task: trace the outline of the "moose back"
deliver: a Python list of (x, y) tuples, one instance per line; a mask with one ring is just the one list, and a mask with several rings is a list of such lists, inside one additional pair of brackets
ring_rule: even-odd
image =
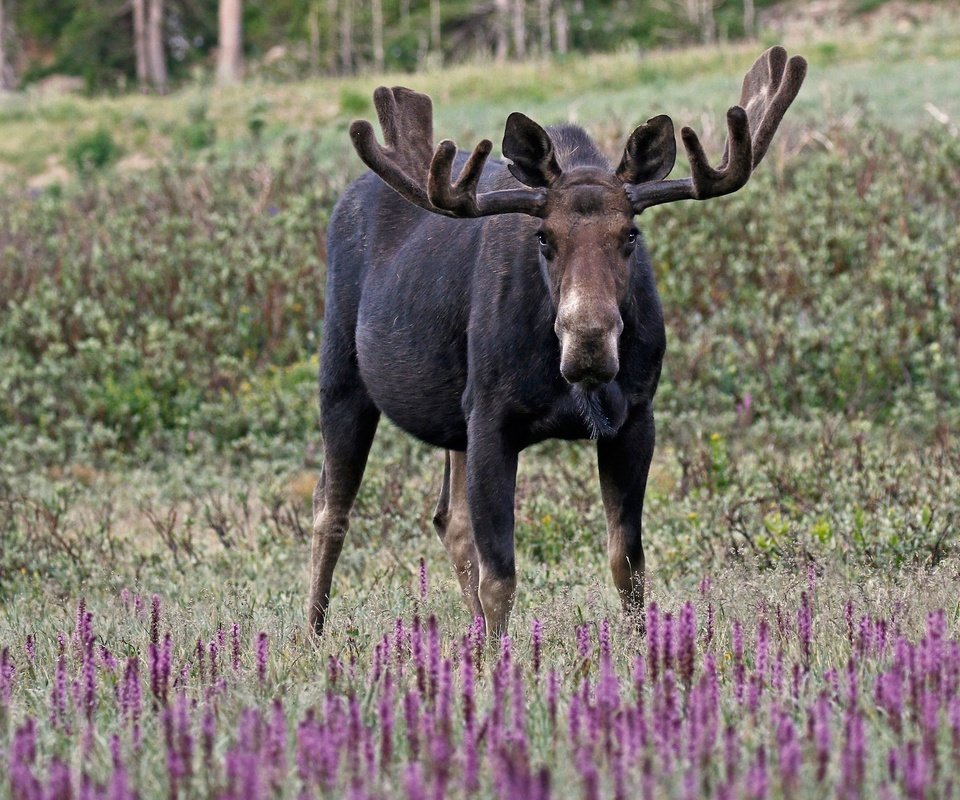
[(728, 139), (719, 165), (711, 166), (694, 131), (681, 130), (692, 177), (668, 180), (677, 155), (673, 124), (668, 116), (654, 117), (631, 133), (615, 170), (582, 129), (570, 125), (544, 129), (519, 112), (508, 116), (502, 146), (505, 163), (488, 159), (492, 144), (485, 139), (468, 155), (447, 139), (433, 149), (431, 99), (405, 88), (378, 88), (373, 98), (386, 144), (380, 145), (369, 122), (356, 121), (349, 130), (356, 151), (371, 171), (352, 184), (337, 204), (329, 226), (326, 304), (320, 374), (321, 427), (324, 440), (324, 465), (314, 495), (312, 572), (308, 614), (313, 631), (322, 633), (335, 568), (380, 414), (423, 441), (447, 451), (443, 482), (434, 520), (472, 614), (483, 616), (489, 634), (504, 633), (515, 596), (514, 503), (518, 453), (545, 438), (595, 439), (611, 570), (625, 610), (636, 615), (643, 607), (644, 568), (641, 517), (647, 475), (654, 447), (653, 401), (665, 348), (664, 321), (650, 263), (634, 218), (649, 206), (687, 199), (703, 200), (739, 190), (761, 160), (805, 76), (807, 62), (776, 47), (764, 52), (744, 78), (740, 102), (727, 112)]

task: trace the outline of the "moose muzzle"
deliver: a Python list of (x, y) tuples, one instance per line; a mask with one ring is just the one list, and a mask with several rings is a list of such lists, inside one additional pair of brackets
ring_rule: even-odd
[(619, 337), (623, 330), (623, 321), (616, 306), (587, 308), (572, 297), (573, 302), (565, 301), (561, 303), (555, 325), (555, 331), (560, 341), (561, 349), (560, 371), (563, 376), (569, 383), (582, 385), (587, 389), (609, 383), (619, 371)]

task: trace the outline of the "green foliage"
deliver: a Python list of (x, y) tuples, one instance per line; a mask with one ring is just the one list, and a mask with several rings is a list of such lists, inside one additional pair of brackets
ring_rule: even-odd
[(102, 169), (117, 158), (119, 152), (119, 148), (109, 131), (102, 126), (91, 133), (78, 137), (68, 149), (67, 156), (80, 174)]
[(831, 133), (831, 153), (808, 152), (788, 163), (779, 178), (775, 167), (761, 169), (747, 191), (719, 203), (655, 210), (645, 224), (672, 333), (665, 386), (659, 404), (679, 413), (694, 410), (689, 392), (678, 395), (675, 387), (696, 384), (703, 388), (695, 406), (718, 413), (732, 408), (736, 399), (750, 393), (756, 413), (801, 416), (814, 407), (840, 413), (862, 413), (884, 420), (905, 406), (924, 407), (934, 416), (956, 407), (960, 394), (958, 362), (960, 279), (954, 266), (960, 256), (960, 240), (955, 223), (960, 207), (949, 188), (960, 179), (960, 145), (944, 130), (904, 135), (875, 122), (867, 122)]
[[(69, 189), (60, 195), (12, 197), (0, 222), (5, 268), (0, 278), (0, 423), (18, 426), (21, 435), (66, 440), (94, 419), (131, 448), (164, 430), (181, 437), (200, 428), (225, 445), (258, 431), (300, 439), (313, 425), (312, 398), (277, 380), (269, 370), (308, 363), (316, 347), (313, 331), (321, 316), (325, 221), (347, 177), (320, 160), (314, 141), (289, 139), (274, 165), (257, 165), (257, 153), (218, 155), (197, 163), (185, 155), (157, 171)], [(871, 121), (829, 132), (831, 152), (810, 149), (778, 168), (774, 153), (746, 191), (713, 203), (653, 209), (642, 220), (664, 303), (670, 342), (658, 406), (660, 413), (728, 415), (746, 394), (752, 398), (751, 416), (761, 420), (820, 413), (858, 415), (904, 423), (929, 433), (960, 406), (960, 318), (958, 197), (948, 189), (960, 182), (960, 147), (944, 128), (905, 134)], [(104, 130), (76, 141), (70, 156), (80, 169), (98, 168), (116, 157), (111, 135)], [(720, 489), (726, 477), (723, 447), (717, 444), (712, 474)], [(208, 126), (205, 104), (191, 109), (191, 125)], [(284, 399), (272, 411), (250, 398), (264, 394)], [(304, 387), (313, 385), (309, 373), (293, 372)]]
[(214, 124), (208, 117), (209, 106), (206, 99), (199, 99), (189, 106), (187, 112), (188, 119), (187, 124), (177, 129), (175, 139), (178, 146), (184, 150), (200, 150), (211, 146), (216, 140), (216, 129)]
[(369, 112), (372, 108), (372, 103), (368, 92), (359, 90), (352, 87), (345, 87), (341, 90), (339, 100), (341, 113), (348, 115), (357, 115)]
[[(178, 431), (182, 437), (198, 426), (227, 441), (246, 434), (252, 428), (274, 431), (276, 424), (236, 399), (243, 385), (269, 383), (269, 368), (306, 361), (316, 346), (312, 331), (322, 315), (323, 227), (342, 179), (324, 178), (316, 162), (312, 139), (287, 146), (281, 161), (272, 167), (237, 157), (192, 166), (184, 163), (139, 176), (112, 176), (108, 182), (73, 188), (61, 194), (26, 198), (10, 206), (3, 217), (4, 270), (0, 276), (0, 339), (3, 343), (0, 423), (65, 442), (94, 421), (108, 428), (129, 448), (158, 430)], [(254, 417), (227, 424), (236, 408)], [(290, 389), (289, 383), (275, 382), (278, 391)]]

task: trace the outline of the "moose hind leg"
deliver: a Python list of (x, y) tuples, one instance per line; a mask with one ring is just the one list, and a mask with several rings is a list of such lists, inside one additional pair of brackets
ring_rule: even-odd
[(443, 484), (433, 520), (437, 534), (447, 551), (460, 584), (462, 593), (472, 616), (483, 616), (478, 594), (479, 578), (479, 563), (470, 520), (466, 481), (466, 453), (447, 450), (445, 461)]
[(645, 406), (634, 411), (623, 428), (614, 438), (598, 440), (598, 463), (602, 497), (607, 521), (608, 537), (608, 555), (613, 578), (625, 611), (636, 618), (638, 625), (642, 626), (642, 613), (644, 601), (644, 559), (641, 520), (646, 483), (655, 443), (654, 421), (651, 407)]
[(310, 627), (318, 635), (322, 634), (330, 597), (333, 573), (348, 529), (350, 511), (358, 491), (379, 418), (379, 413), (362, 388), (358, 386), (347, 392), (324, 392), (321, 417), (321, 425), (324, 437), (324, 464), (314, 496), (312, 563), (308, 616)]

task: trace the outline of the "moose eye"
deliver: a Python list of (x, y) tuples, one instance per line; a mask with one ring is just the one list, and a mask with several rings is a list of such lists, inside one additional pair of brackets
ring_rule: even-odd
[(635, 244), (638, 238), (638, 231), (632, 229), (627, 236), (627, 243), (632, 245)]
[(537, 238), (539, 243), (541, 247), (545, 247), (549, 244), (546, 236), (544, 232), (540, 231), (537, 234)]

